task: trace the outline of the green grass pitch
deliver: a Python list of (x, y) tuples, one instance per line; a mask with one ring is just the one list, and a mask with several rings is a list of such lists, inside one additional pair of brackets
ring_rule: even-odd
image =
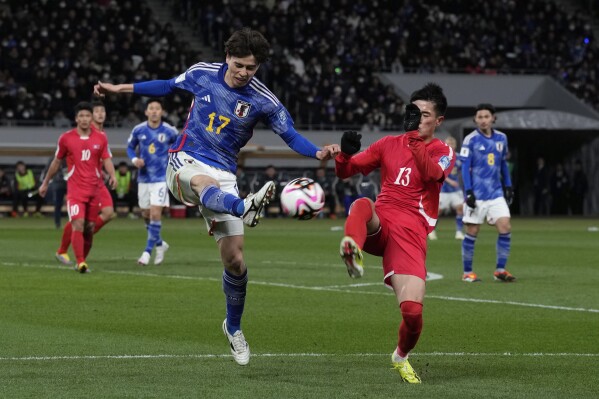
[(145, 244), (143, 221), (118, 219), (97, 234), (89, 261), (92, 273), (80, 275), (53, 260), (61, 235), (49, 219), (0, 219), (0, 397), (197, 398), (587, 398), (599, 396), (599, 233), (587, 229), (599, 225), (598, 219), (514, 219), (509, 270), (519, 279), (513, 284), (493, 282), (496, 230), (483, 226), (475, 249), (475, 270), (484, 281), (473, 285), (461, 282), (461, 243), (453, 239), (454, 219), (445, 218), (440, 221), (439, 240), (429, 243), (428, 271), (443, 277), (428, 282), (424, 310), (424, 331), (410, 361), (424, 381), (419, 387), (403, 383), (390, 367), (390, 353), (395, 348), (400, 315), (393, 294), (382, 285), (381, 259), (366, 255), (366, 274), (361, 280), (350, 280), (338, 255), (342, 221), (266, 219), (255, 229), (246, 229), (245, 255), (250, 277), (243, 328), (253, 354), (248, 367), (235, 365), (221, 330), (225, 309), (221, 283), (222, 268), (214, 241), (207, 236), (203, 219), (164, 220), (163, 236), (171, 247), (162, 266), (140, 267), (135, 263)]

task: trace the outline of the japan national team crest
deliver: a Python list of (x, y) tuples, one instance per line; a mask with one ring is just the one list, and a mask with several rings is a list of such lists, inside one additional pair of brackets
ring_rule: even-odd
[(157, 137), (159, 142), (164, 143), (166, 140), (166, 134), (162, 133), (159, 133)]
[(234, 111), (235, 115), (240, 118), (246, 118), (249, 113), (251, 105), (250, 103), (240, 100), (238, 100)]
[(502, 152), (503, 148), (503, 143), (501, 142), (497, 142), (496, 144), (496, 148), (498, 152)]

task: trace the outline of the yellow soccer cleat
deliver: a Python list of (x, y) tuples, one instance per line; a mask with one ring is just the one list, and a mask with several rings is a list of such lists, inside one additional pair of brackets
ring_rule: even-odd
[(341, 240), (340, 247), (340, 254), (347, 268), (348, 273), (351, 278), (357, 278), (362, 277), (364, 273), (363, 262), (363, 255), (360, 249), (354, 240), (350, 236), (346, 236)]
[(84, 273), (89, 272), (89, 267), (87, 263), (85, 262), (80, 262), (75, 268), (75, 270), (81, 273)]
[(69, 255), (66, 253), (57, 253), (59, 252), (55, 253), (55, 257), (57, 261), (65, 265), (72, 265), (73, 263), (70, 259)]
[(394, 351), (392, 355), (392, 363), (393, 369), (397, 371), (401, 377), (403, 381), (413, 384), (420, 384), (421, 380), (420, 378), (410, 364), (407, 359), (398, 361), (396, 361), (400, 359), (396, 356), (396, 351)]

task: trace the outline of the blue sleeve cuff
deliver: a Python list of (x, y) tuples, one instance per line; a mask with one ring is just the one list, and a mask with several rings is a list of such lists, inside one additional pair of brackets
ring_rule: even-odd
[(288, 146), (296, 152), (302, 155), (316, 159), (316, 154), (320, 149), (303, 136), (297, 132), (294, 128), (290, 128), (288, 131), (280, 135), (282, 139), (286, 142)]
[(133, 92), (136, 94), (155, 97), (159, 97), (164, 96), (170, 94), (173, 90), (174, 79), (169, 80), (156, 80), (137, 83), (133, 83)]

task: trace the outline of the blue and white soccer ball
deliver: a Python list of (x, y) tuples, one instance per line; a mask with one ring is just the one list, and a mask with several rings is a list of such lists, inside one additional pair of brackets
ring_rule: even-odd
[(305, 220), (312, 219), (321, 212), (324, 206), (325, 198), (324, 192), (320, 184), (309, 178), (303, 177), (291, 180), (284, 188), (280, 197), (280, 202), (283, 213), (291, 217), (301, 220)]

